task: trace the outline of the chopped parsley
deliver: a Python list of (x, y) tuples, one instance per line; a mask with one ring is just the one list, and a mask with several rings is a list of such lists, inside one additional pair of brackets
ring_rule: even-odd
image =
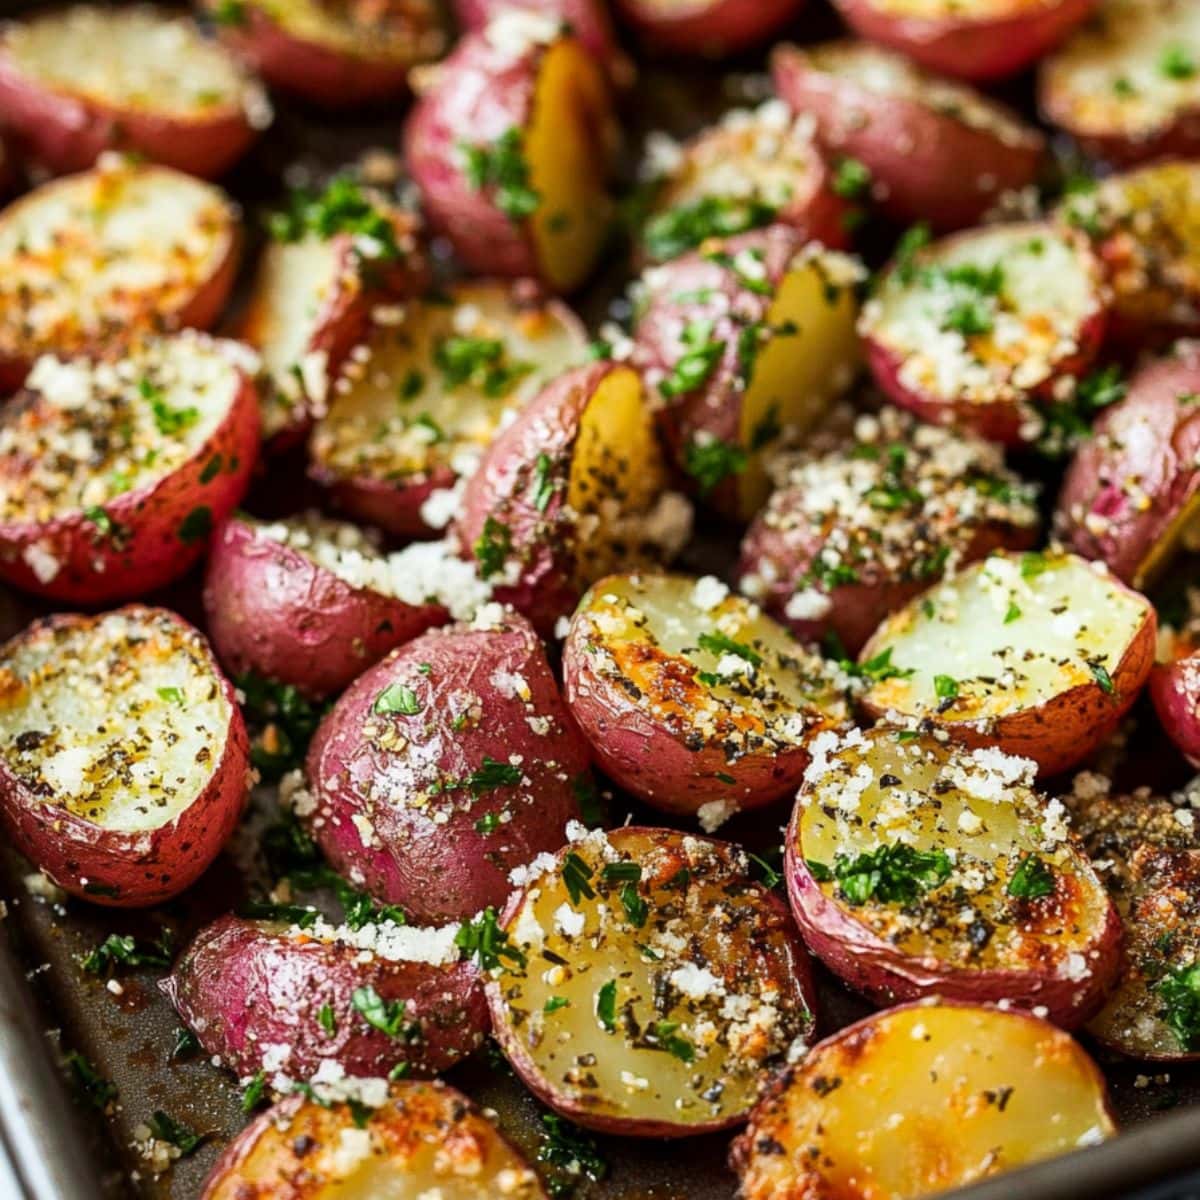
[(238, 911), (238, 915), (248, 919), (285, 923), (303, 929), (309, 928), (315, 924), (320, 914), (316, 909), (294, 904), (282, 904), (259, 900), (249, 900)]
[(321, 710), (305, 698), (293, 685), (276, 683), (250, 671), (234, 679), (235, 684), (244, 698), (242, 708), (252, 729), (251, 761), (265, 779), (273, 782), (290, 770), (301, 765), (307, 746), (321, 718)]
[(539, 453), (535, 463), (532, 489), (534, 506), (539, 513), (545, 513), (555, 492), (555, 482), (551, 476), (552, 464), (551, 458), (546, 453)]
[(1190, 1052), (1200, 1048), (1200, 963), (1175, 969), (1161, 979), (1155, 987), (1163, 1005), (1160, 1015), (1174, 1034), (1183, 1049)]
[(1187, 48), (1182, 45), (1176, 44), (1168, 47), (1162, 55), (1159, 65), (1161, 73), (1167, 78), (1178, 81), (1190, 80), (1196, 75), (1198, 69), (1196, 60)]
[(1103, 664), (1090, 659), (1087, 664), (1090, 672), (1104, 694), (1112, 697), (1115, 693), (1115, 686), (1110, 674)]
[(444, 790), (453, 790), (460, 787), (464, 787), (477, 797), (498, 788), (518, 785), (522, 778), (521, 769), (511, 764), (499, 761), (485, 755), (481, 765), (463, 780), (452, 785), (444, 785)]
[(117, 966), (168, 968), (171, 964), (171, 953), (166, 938), (155, 945), (139, 942), (131, 935), (110, 934), (81, 961), (82, 970), (97, 975), (106, 974)]
[(489, 515), (485, 520), (482, 530), (473, 547), (473, 553), (479, 565), (481, 575), (486, 580), (499, 573), (503, 568), (512, 548), (511, 533), (508, 526)]
[(1051, 895), (1055, 891), (1053, 871), (1041, 858), (1033, 854), (1027, 854), (1022, 858), (1007, 885), (1006, 890), (1008, 895), (1021, 899), (1036, 899)]
[(853, 677), (861, 678), (877, 683), (895, 678), (904, 679), (910, 678), (915, 672), (915, 668), (901, 668), (894, 665), (891, 660), (893, 648), (889, 647), (863, 663), (856, 663), (852, 660), (842, 658), (837, 661), (840, 668)]
[(684, 352), (674, 365), (671, 372), (658, 386), (664, 396), (675, 397), (686, 394), (696, 389), (708, 380), (716, 368), (725, 350), (725, 342), (713, 340), (714, 322), (708, 318), (691, 321), (685, 328), (682, 335)]
[(561, 1185), (558, 1189), (552, 1187), (553, 1194), (562, 1194), (579, 1175), (593, 1181), (601, 1181), (607, 1176), (609, 1168), (592, 1137), (557, 1114), (546, 1113), (541, 1116), (544, 1129), (542, 1141), (537, 1153), (538, 1161), (563, 1171), (563, 1178), (557, 1182)]
[(872, 175), (868, 167), (858, 160), (850, 157), (843, 157), (837, 163), (832, 182), (832, 188), (837, 195), (846, 199), (861, 199), (869, 192), (872, 181)]
[(373, 709), (374, 713), (397, 713), (405, 715), (415, 715), (423, 711), (424, 706), (411, 687), (398, 682), (391, 684), (380, 693), (374, 702)]
[(951, 860), (944, 851), (921, 851), (901, 842), (880, 847), (853, 857), (838, 854), (832, 870), (827, 865), (809, 860), (807, 864), (814, 879), (823, 882), (836, 882), (848, 903), (858, 906), (874, 900), (884, 903), (912, 903), (923, 893), (940, 885), (948, 879), (952, 870)]
[(563, 882), (573, 905), (578, 905), (583, 897), (593, 899), (596, 894), (591, 882), (594, 873), (592, 868), (575, 852), (570, 852), (565, 856), (561, 871)]
[(595, 1008), (597, 1018), (602, 1026), (609, 1032), (615, 1032), (617, 984), (615, 980), (610, 980), (601, 986), (597, 994)]
[(660, 1020), (652, 1023), (646, 1028), (645, 1039), (648, 1048), (663, 1050), (687, 1064), (693, 1062), (695, 1057), (695, 1046), (678, 1032), (679, 1022)]
[(464, 959), (474, 958), (483, 971), (499, 967), (501, 959), (508, 959), (524, 968), (526, 957), (519, 949), (510, 944), (507, 934), (499, 928), (495, 908), (489, 907), (472, 922), (463, 922), (455, 937), (455, 944), (459, 949)]
[(1023, 614), (1021, 609), (1014, 601), (1010, 601), (1006, 611), (1003, 623), (1007, 625), (1012, 623), (1019, 619)]
[(242, 1097), (241, 1104), (242, 1112), (248, 1114), (254, 1111), (264, 1100), (266, 1089), (266, 1076), (264, 1071), (259, 1070), (244, 1091)]
[(332, 1006), (327, 1001), (321, 1007), (318, 1013), (318, 1022), (323, 1031), (328, 1035), (332, 1036), (336, 1033), (337, 1027), (336, 1015)]
[(84, 518), (96, 527), (103, 536), (111, 533), (114, 527), (112, 519), (102, 506), (91, 506), (83, 510)]
[(268, 231), (274, 240), (293, 244), (311, 235), (328, 240), (340, 234), (349, 234), (354, 240), (355, 251), (364, 258), (376, 261), (394, 261), (403, 257), (403, 251), (397, 242), (395, 226), (387, 214), (374, 204), (358, 183), (346, 176), (338, 176), (331, 180), (322, 192), (300, 189), (293, 191), (284, 210), (273, 214), (268, 221)]
[(733, 655), (756, 667), (763, 664), (763, 656), (748, 645), (717, 631), (712, 633), (701, 633), (697, 640), (700, 648), (715, 656)]
[(185, 1027), (181, 1027), (177, 1030), (174, 1044), (169, 1057), (173, 1060), (190, 1055), (200, 1048), (199, 1039), (191, 1029)]
[(71, 1051), (66, 1054), (64, 1060), (79, 1094), (89, 1105), (101, 1111), (118, 1098), (118, 1090), (112, 1082), (101, 1076), (89, 1060), (77, 1051)]
[(247, 17), (245, 0), (219, 0), (210, 10), (212, 20), (218, 24), (230, 26), (240, 26), (246, 23)]
[(907, 285), (916, 278), (916, 255), (932, 241), (932, 231), (928, 223), (922, 222), (909, 228), (900, 238), (894, 252), (895, 273), (900, 282)]
[(1093, 422), (1098, 413), (1121, 400), (1127, 392), (1127, 385), (1119, 367), (1112, 365), (1092, 372), (1079, 381), (1070, 399), (1053, 402), (1043, 410), (1044, 428), (1038, 442), (1038, 449), (1045, 457), (1056, 458), (1072, 450), (1091, 433)]
[(152, 1135), (155, 1139), (166, 1142), (176, 1147), (183, 1157), (190, 1155), (205, 1141), (209, 1135), (198, 1134), (186, 1125), (172, 1117), (163, 1110), (156, 1110), (147, 1122)]
[(744, 471), (748, 462), (747, 452), (741, 447), (716, 439), (704, 442), (692, 441), (685, 451), (684, 466), (685, 472), (695, 480), (702, 498), (708, 496), (718, 485), (731, 476), (736, 476)]
[(495, 812), (489, 812), (474, 822), (474, 827), (477, 832), (484, 835), (489, 835), (495, 832), (501, 823), (500, 814)]
[(938, 674), (934, 676), (934, 688), (939, 701), (946, 702), (956, 700), (959, 695), (959, 682), (952, 677), (942, 674)]
[(452, 390), (469, 383), (489, 398), (498, 399), (509, 395), (518, 382), (533, 371), (533, 365), (522, 361), (509, 361), (506, 344), (499, 339), (452, 336), (439, 340), (434, 349), (434, 362), (442, 374), (445, 386)]
[(528, 218), (537, 211), (542, 198), (530, 185), (530, 170), (524, 154), (521, 130), (513, 125), (490, 146), (460, 143), (459, 148), (463, 158), (463, 169), (470, 187), (479, 193), (493, 187), (496, 206), (513, 222)]
[(167, 703), (171, 703), (181, 707), (184, 705), (184, 695), (181, 688), (173, 686), (166, 686), (157, 688), (157, 693), (160, 699)]
[[(150, 398), (152, 413), (157, 430), (165, 436), (171, 436), (191, 427), (199, 418), (199, 411), (196, 407), (172, 408), (160, 395)], [(143, 379), (142, 386), (146, 385), (147, 381)]]
[(651, 217), (644, 228), (643, 244), (649, 257), (659, 261), (674, 259), (712, 238), (731, 236), (769, 225), (774, 219), (779, 209), (756, 198), (744, 200), (718, 196), (705, 196), (693, 202), (679, 205)]
[(1044, 555), (1035, 551), (1023, 553), (1020, 562), (1020, 571), (1022, 578), (1027, 580), (1039, 577), (1048, 569), (1049, 565)]
[(407, 1006), (404, 1000), (385, 1001), (371, 985), (357, 987), (350, 996), (353, 1009), (360, 1014), (369, 1025), (394, 1039), (412, 1041), (419, 1032), (419, 1024), (407, 1021)]
[(566, 997), (558, 996), (551, 996), (546, 1001), (543, 1007), (544, 1014), (550, 1014), (569, 1006), (569, 1001)]

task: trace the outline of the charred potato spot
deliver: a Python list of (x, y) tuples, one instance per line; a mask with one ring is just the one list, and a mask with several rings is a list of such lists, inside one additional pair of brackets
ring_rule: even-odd
[(1101, 1076), (1083, 1050), (1064, 1033), (1037, 1019), (985, 1007), (920, 1004), (892, 1010), (833, 1036), (810, 1053), (804, 1064), (772, 1089), (752, 1116), (749, 1127), (734, 1146), (744, 1200), (793, 1200), (816, 1195), (834, 1195), (852, 1200), (884, 1195), (917, 1197), (937, 1193), (1102, 1140), (1115, 1133)]
[(785, 915), (749, 877), (740, 854), (721, 844), (664, 831), (627, 828), (606, 835), (597, 831), (574, 842), (530, 883), (504, 923), (507, 934), (525, 961), (504, 960), (488, 987), (503, 1048), (528, 1082), (556, 1107), (587, 1125), (652, 1136), (736, 1122), (752, 1101), (763, 1068), (782, 1061), (795, 1041), (809, 1033), (812, 1021)]

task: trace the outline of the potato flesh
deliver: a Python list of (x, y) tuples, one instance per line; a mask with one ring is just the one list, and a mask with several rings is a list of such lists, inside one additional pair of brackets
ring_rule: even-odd
[[(497, 976), (513, 1021), (514, 1035), (550, 1088), (591, 1117), (691, 1125), (728, 1119), (751, 1105), (766, 1062), (779, 1059), (807, 1026), (808, 1016), (793, 976), (781, 966), (791, 960), (782, 922), (768, 923), (760, 893), (736, 865), (710, 854), (711, 843), (661, 831), (666, 849), (636, 829), (595, 835), (569, 848), (592, 870), (597, 897), (572, 899), (559, 867), (544, 874), (527, 889), (524, 901), (507, 927), (511, 941), (527, 955), (527, 971), (506, 961)], [(639, 892), (649, 907), (643, 927), (631, 924), (619, 899), (619, 884), (601, 884), (604, 863), (619, 860), (643, 868)], [(644, 1033), (657, 1021), (678, 1023), (671, 1032), (691, 1045), (695, 1058), (690, 1062), (668, 1049), (635, 1044), (634, 1025)], [(609, 1032), (601, 1020), (601, 996), (606, 985), (613, 990), (614, 1029)], [(691, 872), (686, 885), (667, 886), (684, 867)]]
[[(318, 423), (313, 442), (314, 457), (324, 468), (342, 477), (368, 476), (397, 482), (424, 477), (438, 466), (454, 468), (455, 460), (479, 456), (494, 437), (505, 409), (520, 407), (537, 393), (544, 384), (583, 357), (583, 346), (573, 327), (551, 307), (519, 307), (506, 286), (464, 284), (451, 291), (452, 304), (415, 302), (408, 307), (401, 325), (376, 325), (368, 343), (369, 357), (349, 369), (350, 387), (334, 395), (327, 416)], [(434, 359), (439, 345), (454, 337), (502, 342), (502, 365), (513, 372), (510, 384), (490, 395), (473, 379), (453, 387)]]
[[(1009, 555), (996, 554), (929, 592), (886, 621), (863, 652), (863, 661), (890, 650), (892, 667), (914, 674), (874, 684), (867, 695), (870, 705), (907, 714), (937, 713), (940, 722), (982, 720), (1040, 706), (1077, 686), (1102, 685), (1102, 670), (1111, 679), (1150, 612), (1148, 602), (1118, 585), (1091, 564), (1075, 556)], [(947, 704), (938, 692), (937, 676), (956, 683), (958, 696)], [(932, 604), (932, 616), (922, 610), (927, 601)]]
[(570, 291), (582, 283), (591, 270), (607, 232), (612, 205), (605, 186), (608, 172), (607, 126), (612, 120), (606, 81), (599, 67), (577, 42), (567, 38), (554, 43), (541, 58), (531, 123), (523, 141), (532, 187), (541, 200), (531, 219), (532, 234), (540, 265), (554, 290)]
[[(912, 739), (882, 728), (840, 753), (840, 768), (821, 787), (810, 774), (801, 793), (800, 839), (805, 859), (832, 868), (840, 857), (852, 860), (881, 846), (907, 845), (921, 852), (948, 852), (954, 867), (943, 883), (905, 904), (874, 899), (856, 907), (841, 897), (836, 881), (821, 882), (822, 892), (837, 899), (847, 913), (904, 954), (932, 954), (955, 967), (1042, 971), (1058, 962), (1066, 973), (1087, 973), (1087, 951), (1104, 932), (1108, 911), (1107, 894), (1085, 860), (1066, 838), (1062, 805), (1048, 804), (1030, 789), (1028, 763), (989, 751), (948, 750), (930, 738)], [(1026, 855), (1035, 855), (1053, 874), (1055, 893), (1036, 903), (1018, 904), (1006, 892), (1014, 873)], [(982, 948), (973, 942), (972, 932), (985, 927), (990, 935)], [(871, 782), (858, 794), (862, 765), (867, 767)]]
[(160, 612), (120, 610), (82, 622), (56, 634), (20, 639), (0, 665), (0, 735), (8, 767), (42, 803), (55, 804), (112, 832), (135, 833), (156, 829), (180, 815), (200, 793), (220, 761), (231, 712), (201, 637)]
[(988, 1008), (918, 1005), (881, 1014), (860, 1031), (829, 1040), (811, 1054), (782, 1095), (768, 1101), (750, 1126), (754, 1139), (776, 1138), (785, 1151), (779, 1155), (752, 1149), (750, 1170), (742, 1173), (745, 1200), (825, 1195), (851, 1200), (926, 1196), (1100, 1141), (1114, 1133), (1099, 1072), (1070, 1036), (1041, 1021)]
[[(435, 57), (444, 50), (446, 38), (440, 25), (434, 0), (411, 2), (396, 6), (397, 15), (390, 20), (386, 12), (375, 16), (383, 6), (367, 4), (357, 5), (365, 14), (361, 20), (354, 20), (351, 14), (355, 4), (331, 5), (324, 0), (249, 0), (250, 4), (261, 10), (293, 36), (347, 55), (374, 61), (392, 61), (400, 63)], [(341, 9), (345, 16), (335, 15)]]

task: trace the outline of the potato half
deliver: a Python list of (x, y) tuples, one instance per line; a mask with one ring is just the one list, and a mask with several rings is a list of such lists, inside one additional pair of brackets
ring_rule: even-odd
[(428, 1200), (435, 1195), (447, 1200), (548, 1200), (535, 1173), (466, 1097), (443, 1083), (395, 1082), (380, 1095), (370, 1092), (371, 1110), (364, 1120), (359, 1106), (291, 1097), (260, 1116), (231, 1143), (207, 1178), (200, 1200), (322, 1200)]
[(215, 857), (238, 822), (250, 783), (247, 736), (231, 687), (220, 672), (202, 635), (174, 614), (162, 609), (131, 606), (96, 617), (59, 615), (36, 622), (0, 650), (0, 816), (15, 845), (65, 891), (98, 904), (127, 907), (160, 904), (193, 883)]
[(743, 1200), (803, 1200), (814, 1195), (836, 1195), (841, 1200), (873, 1200), (878, 1196), (923, 1197), (951, 1190), (999, 1173), (1105, 1140), (1116, 1132), (1102, 1074), (1071, 1036), (1032, 1016), (983, 1006), (921, 1003), (883, 1012), (842, 1030), (815, 1048), (801, 1066), (783, 1074), (767, 1093), (733, 1148), (732, 1162), (739, 1175)]
[(969, 751), (925, 734), (880, 725), (869, 733), (821, 734), (813, 744), (814, 761), (799, 792), (785, 848), (790, 900), (806, 942), (841, 978), (882, 1004), (931, 996), (974, 1002), (1012, 1001), (1069, 1029), (1097, 1011), (1121, 967), (1121, 921), (1089, 860), (1067, 832), (1067, 813), (1061, 802), (1045, 800), (1033, 790), (1034, 764), (989, 749)]
[(806, 955), (778, 898), (750, 878), (744, 855), (732, 846), (662, 829), (630, 828), (585, 834), (531, 872), (523, 891), (513, 897), (501, 922), (507, 950), (487, 984), (495, 1034), (512, 1065), (535, 1094), (568, 1118), (600, 1131), (643, 1137), (679, 1137), (722, 1129), (745, 1118), (764, 1070), (799, 1050), (813, 1027), (813, 994)]
[(1151, 603), (1094, 565), (1073, 555), (997, 553), (926, 593), (885, 621), (860, 654), (860, 663), (874, 678), (862, 700), (867, 711), (876, 716), (891, 713), (928, 720), (968, 746), (990, 746), (1036, 761), (1042, 774), (1051, 775), (1081, 761), (1106, 741), (1136, 698), (1152, 669), (1157, 622)]
[(565, 694), (572, 713), (608, 777), (658, 809), (679, 814), (697, 814), (709, 830), (739, 809), (759, 807), (794, 791), (808, 761), (807, 747), (817, 732), (845, 722), (849, 715), (845, 697), (824, 660), (792, 639), (785, 629), (715, 579), (651, 573), (608, 577), (595, 584), (573, 616), (564, 647)]

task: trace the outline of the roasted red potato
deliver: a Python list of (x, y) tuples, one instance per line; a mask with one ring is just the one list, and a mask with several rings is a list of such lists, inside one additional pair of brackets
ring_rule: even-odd
[(1200, 9), (1190, 0), (1102, 0), (1093, 20), (1074, 33), (1058, 51), (1042, 61), (1038, 83), (1039, 103), (1044, 118), (1072, 135), (1087, 152), (1112, 162), (1127, 164), (1176, 155), (1188, 156), (1200, 151)]
[(292, 920), (248, 920), (228, 915), (203, 929), (185, 949), (161, 988), (208, 1054), (242, 1078), (259, 1073), (308, 1081), (327, 1062), (337, 1063), (350, 1077), (379, 1078), (399, 1069), (407, 1076), (430, 1077), (449, 1068), (482, 1045), (490, 1018), (478, 967), (463, 960), (455, 941), (458, 925), (429, 930), (391, 922), (333, 927), (312, 910), (299, 908)]
[(360, 1105), (292, 1096), (264, 1113), (238, 1135), (221, 1156), (206, 1181), (200, 1200), (329, 1200), (387, 1196), (388, 1200), (426, 1200), (439, 1195), (448, 1200), (548, 1200), (535, 1173), (466, 1097), (441, 1082), (396, 1082), (387, 1087), (380, 1080), (381, 1095), (373, 1085), (366, 1094), (374, 1102), (364, 1122)]
[(0, 103), (7, 129), (17, 136), (34, 159), (56, 174), (90, 168), (105, 150), (134, 153), (176, 169), (209, 179), (221, 175), (245, 152), (273, 117), (265, 92), (224, 49), (204, 36), (191, 20), (148, 5), (122, 6), (78, 4), (9, 23), (0, 34)]
[(816, 138), (830, 155), (844, 157), (860, 165), (861, 188), (883, 212), (902, 224), (925, 222), (946, 233), (977, 224), (1003, 193), (1019, 191), (1035, 182), (1045, 148), (1043, 137), (1011, 111), (968, 86), (924, 72), (903, 57), (863, 42), (840, 41), (806, 48), (781, 46), (772, 53), (772, 70), (778, 94), (799, 114), (815, 122)]
[(847, 701), (821, 658), (794, 641), (786, 630), (710, 575), (697, 581), (676, 574), (608, 576), (593, 587), (574, 614), (563, 650), (565, 695), (572, 714), (606, 776), (656, 808), (681, 815), (697, 814), (708, 832), (739, 810), (759, 807), (793, 793), (809, 761), (808, 746), (816, 732), (845, 723), (849, 716)]
[(1097, 7), (1099, 0), (972, 0), (966, 5), (960, 0), (833, 0), (845, 20), (862, 37), (894, 48), (927, 68), (951, 76), (980, 81), (998, 80), (1021, 72), (1056, 46)]
[(1168, 657), (1156, 664), (1150, 676), (1148, 691), (1163, 728), (1174, 744), (1193, 766), (1200, 768), (1200, 651), (1193, 645), (1184, 644), (1172, 638)]
[(236, 274), (239, 234), (236, 209), (218, 189), (169, 169), (107, 159), (96, 169), (35, 188), (0, 212), (0, 391), (10, 392), (19, 387), (33, 361), (44, 352), (70, 356), (101, 349), (107, 351), (141, 332), (189, 326), (205, 329), (214, 323), (222, 310)]
[(262, 255), (239, 331), (240, 338), (256, 350), (262, 359), (261, 391), (264, 439), (273, 451), (286, 449), (309, 432), (314, 418), (324, 415), (348, 355), (369, 338), (372, 310), (416, 295), (429, 283), (428, 265), (418, 241), (419, 221), (391, 205), (386, 198), (342, 175), (332, 180), (321, 193), (295, 192), (287, 210), (274, 214), (269, 224), (271, 238)]
[(1001, 449), (965, 432), (923, 424), (897, 409), (885, 408), (876, 415), (863, 415), (855, 422), (853, 438), (833, 449), (812, 451), (796, 461), (742, 541), (738, 586), (749, 598), (761, 602), (798, 637), (814, 641), (832, 632), (848, 653), (856, 655), (883, 619), (941, 578), (999, 548), (1028, 549), (1034, 544), (1038, 530), (1037, 489), (1006, 468)]
[(1200, 343), (1180, 343), (1176, 353), (1142, 368), (1130, 379), (1127, 395), (1102, 413), (1090, 438), (1080, 446), (1066, 474), (1057, 504), (1056, 533), (1077, 552), (1088, 558), (1103, 561), (1116, 576), (1142, 591), (1162, 574), (1200, 510)]
[(500, 276), (537, 278), (554, 292), (571, 292), (588, 278), (602, 249), (612, 211), (608, 182), (617, 133), (608, 80), (603, 69), (577, 39), (564, 35), (554, 21), (530, 22), (528, 13), (505, 12), (482, 33), (464, 36), (448, 59), (431, 69), (405, 127), (405, 156), (432, 226), (450, 240), (459, 258), (472, 271)]
[(1147, 600), (1109, 575), (1102, 567), (1073, 555), (1029, 553), (1023, 555), (996, 553), (936, 587), (885, 620), (859, 656), (860, 669), (870, 681), (862, 702), (872, 717), (890, 714), (926, 720), (968, 747), (991, 747), (1035, 761), (1043, 775), (1052, 775), (1084, 760), (1110, 737), (1146, 682), (1155, 657), (1156, 613)]
[(98, 616), (58, 615), (39, 620), (0, 648), (0, 744), (0, 818), (13, 844), (63, 890), (99, 905), (146, 908), (175, 896), (202, 874), (237, 825), (250, 784), (247, 735), (231, 687), (221, 673), (201, 633), (167, 610), (131, 606)]
[(1107, 1139), (1117, 1131), (1102, 1074), (1071, 1036), (1032, 1015), (979, 1005), (919, 1003), (882, 1012), (843, 1029), (814, 1048), (802, 1064), (779, 1075), (751, 1115), (749, 1126), (734, 1144), (730, 1161), (741, 1179), (741, 1200), (803, 1200), (823, 1194), (843, 1200), (930, 1196)]
[(763, 459), (785, 439), (798, 439), (820, 419), (833, 398), (852, 384), (859, 365), (859, 344), (854, 332), (858, 288), (866, 274), (859, 260), (805, 241), (796, 231), (782, 224), (706, 244), (703, 248), (645, 272), (632, 360), (661, 399), (660, 427), (680, 469), (698, 495), (729, 516), (749, 520), (765, 502), (769, 487)]
[(266, 523), (239, 514), (223, 524), (214, 534), (204, 587), (206, 627), (219, 657), (235, 678), (247, 672), (294, 687), (308, 696), (321, 697), (337, 693), (394, 648), (450, 618), (445, 609), (435, 604), (413, 603), (400, 597), (410, 594), (407, 579), (397, 578), (393, 564), (357, 526), (311, 515)]
[(623, 364), (600, 362), (562, 374), (520, 412), (489, 447), (478, 470), (466, 484), (454, 532), (464, 556), (474, 563), (480, 577), (492, 586), (495, 597), (524, 613), (545, 636), (552, 632), (558, 619), (568, 616), (588, 584), (623, 565), (651, 564), (671, 559), (689, 538), (692, 508), (681, 495), (664, 491), (667, 475), (638, 373)]
[(403, 97), (407, 90), (409, 69), (416, 65), (434, 60), (445, 51), (449, 38), (438, 0), (347, 0), (331, 3), (327, 0), (202, 0), (201, 7), (217, 25), (220, 38), (270, 84), (324, 107), (341, 109)]
[(668, 51), (711, 58), (719, 58), (747, 49), (764, 41), (802, 11), (806, 0), (614, 0), (614, 6), (620, 15), (652, 45)]
[(643, 260), (664, 262), (700, 246), (713, 237), (724, 237), (779, 222), (794, 227), (800, 236), (834, 249), (846, 246), (855, 213), (848, 200), (861, 197), (863, 182), (846, 171), (834, 174), (813, 142), (807, 118), (794, 118), (782, 101), (769, 101), (755, 110), (734, 109), (715, 125), (681, 146), (660, 139), (650, 143), (655, 156), (643, 168), (653, 181), (655, 198), (641, 233), (639, 250)]
[(1046, 426), (1039, 408), (1074, 384), (1096, 356), (1106, 325), (1106, 298), (1100, 263), (1079, 234), (1039, 222), (975, 229), (896, 258), (865, 308), (859, 326), (875, 381), (893, 401), (928, 421), (964, 427), (1008, 447), (1036, 441)]
[(971, 751), (928, 735), (880, 725), (868, 733), (821, 734), (813, 745), (814, 762), (799, 792), (784, 850), (791, 907), (807, 944), (841, 979), (883, 1005), (931, 996), (969, 1002), (1007, 1002), (1041, 1012), (1064, 1029), (1076, 1027), (1098, 1010), (1121, 969), (1122, 921), (1082, 849), (1069, 837), (1066, 808), (1033, 791), (1034, 763), (988, 749)]
[(1138, 353), (1150, 345), (1165, 343), (1177, 336), (1200, 332), (1200, 164), (1170, 160), (1106, 178), (1093, 187), (1075, 191), (1059, 205), (1056, 218), (1087, 235), (1103, 265), (1112, 297), (1110, 326), (1106, 336), (1123, 349)]
[(458, 508), (455, 486), (460, 478), (471, 475), (499, 430), (506, 410), (522, 408), (546, 382), (587, 357), (585, 328), (565, 305), (546, 299), (527, 283), (465, 282), (376, 322), (368, 340), (349, 362), (309, 443), (311, 475), (328, 489), (335, 506), (398, 537), (430, 537), (444, 528)]
[(509, 872), (562, 845), (567, 823), (578, 815), (578, 798), (590, 785), (587, 749), (564, 704), (538, 638), (527, 623), (515, 615), (501, 616), (492, 627), (485, 612), (472, 624), (436, 630), (410, 642), (358, 678), (324, 719), (310, 746), (307, 769), (314, 802), (305, 820), (333, 866), (376, 898), (403, 906), (417, 921), (432, 922), (462, 919), (504, 902), (511, 889)]
[(765, 1070), (790, 1059), (814, 1029), (814, 999), (808, 959), (779, 897), (751, 878), (744, 853), (730, 845), (663, 829), (627, 827), (607, 833), (578, 831), (580, 837), (531, 873), (524, 889), (513, 896), (501, 922), (503, 938), (487, 986), (495, 1037), (524, 1083), (543, 1101), (573, 1121), (603, 1132), (640, 1137), (681, 1137), (724, 1129), (745, 1119)]
[(29, 375), (25, 390), (0, 411), (0, 578), (21, 588), (57, 600), (89, 605), (141, 596), (182, 576), (202, 556), (211, 530), (237, 506), (247, 488), (258, 450), (259, 424), (255, 387), (241, 366), (238, 346), (189, 331), (145, 341), (114, 360), (40, 358)]

